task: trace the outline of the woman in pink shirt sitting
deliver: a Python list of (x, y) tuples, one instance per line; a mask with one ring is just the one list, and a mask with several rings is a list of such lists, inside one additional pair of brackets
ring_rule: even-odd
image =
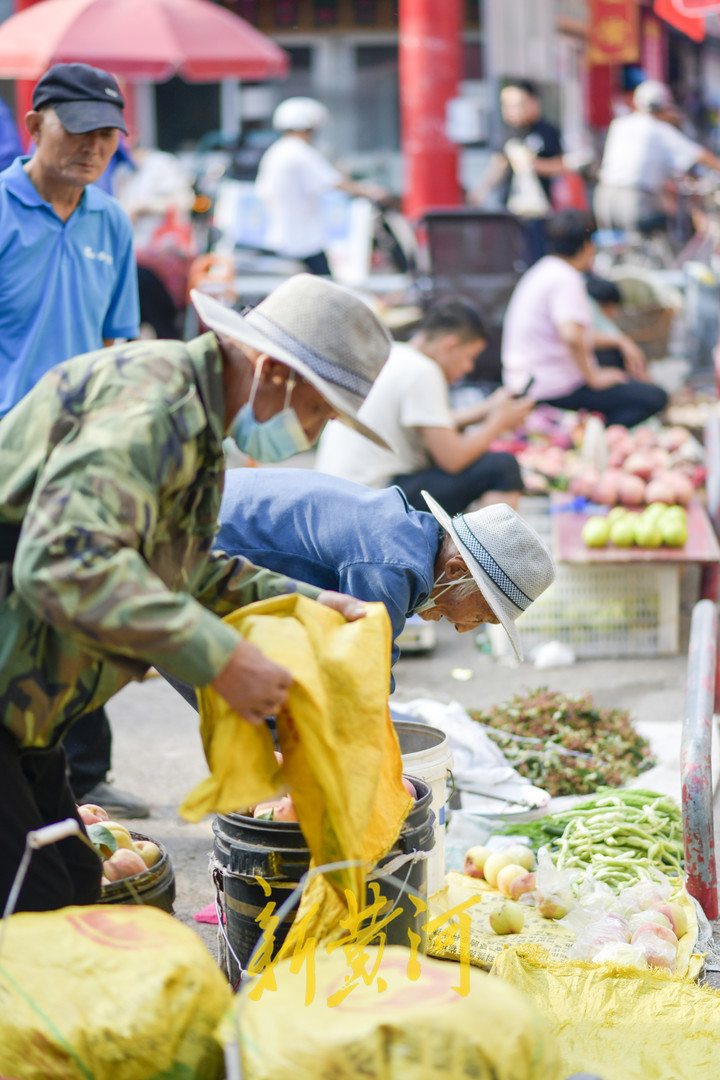
[(520, 280), (514, 291), (504, 319), (502, 347), (503, 383), (513, 392), (518, 392), (534, 377), (532, 395), (535, 400), (573, 411), (582, 409), (602, 414), (607, 425), (620, 424), (631, 427), (661, 411), (668, 401), (665, 391), (649, 382), (634, 378), (618, 368), (600, 366), (594, 353), (593, 317), (583, 273), (591, 269), (595, 253), (592, 237), (594, 224), (590, 214), (569, 209), (557, 214), (548, 223), (546, 234), (553, 253), (542, 258)]

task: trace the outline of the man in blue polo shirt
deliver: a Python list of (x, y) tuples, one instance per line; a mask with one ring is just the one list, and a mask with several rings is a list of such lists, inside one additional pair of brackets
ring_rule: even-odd
[(105, 72), (83, 64), (57, 64), (35, 86), (32, 109), (25, 121), (37, 150), (31, 158), (18, 157), (0, 176), (0, 416), (6, 414), (52, 366), (118, 338), (137, 336), (139, 319), (136, 273), (130, 222), (116, 201), (90, 185), (101, 176), (116, 149), (120, 130), (126, 131), (122, 110), (125, 105), (116, 81)]
[[(137, 280), (130, 221), (116, 201), (92, 185), (104, 172), (117, 147), (120, 130), (127, 133), (123, 115), (124, 101), (117, 83), (107, 72), (82, 63), (54, 65), (37, 83), (25, 122), (36, 148), (33, 157), (18, 157), (0, 175), (0, 418), (10, 410), (53, 366), (118, 339), (137, 337), (139, 323)], [(102, 803), (116, 816), (146, 817), (150, 809), (136, 798), (105, 783), (111, 756), (111, 731), (103, 709), (82, 717), (65, 741), (71, 784), (78, 800)]]

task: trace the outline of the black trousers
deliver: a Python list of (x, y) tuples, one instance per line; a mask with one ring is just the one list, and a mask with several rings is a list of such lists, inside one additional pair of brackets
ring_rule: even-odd
[(63, 746), (67, 760), (69, 780), (71, 788), (78, 801), (82, 802), (85, 795), (97, 784), (104, 781), (111, 767), (112, 735), (108, 717), (103, 707), (84, 714), (73, 723), (63, 739)]
[[(0, 834), (0, 910), (4, 907), (24, 851), (27, 832), (69, 817), (81, 821), (67, 780), (65, 754), (62, 747), (38, 750), (21, 750), (11, 732), (0, 725), (0, 804), (2, 811)], [(49, 911), (76, 904), (82, 905), (95, 903), (100, 896), (102, 866), (100, 858), (75, 836), (34, 851), (15, 911)]]
[(421, 493), (426, 489), (450, 515), (463, 512), (468, 505), (489, 491), (520, 492), (524, 486), (517, 461), (512, 454), (487, 452), (462, 471), (452, 474), (436, 467), (415, 473), (396, 476), (392, 482), (402, 489), (409, 503), (417, 510), (428, 510)]
[(574, 411), (583, 409), (602, 414), (607, 425), (619, 424), (628, 427), (633, 427), (664, 409), (668, 400), (666, 392), (660, 387), (640, 381), (630, 380), (628, 382), (600, 390), (593, 389), (585, 384), (570, 394), (556, 399), (544, 399), (545, 403), (560, 408)]

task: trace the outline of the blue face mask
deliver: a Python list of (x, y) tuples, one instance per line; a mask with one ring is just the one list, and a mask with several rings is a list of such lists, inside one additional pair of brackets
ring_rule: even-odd
[(230, 426), (229, 433), (241, 451), (257, 461), (265, 463), (277, 463), (309, 449), (311, 445), (302, 427), (295, 411), (289, 404), (296, 381), (295, 373), (291, 373), (287, 382), (284, 409), (263, 423), (255, 418), (253, 407), (263, 363), (264, 357), (255, 371), (249, 399), (236, 414)]

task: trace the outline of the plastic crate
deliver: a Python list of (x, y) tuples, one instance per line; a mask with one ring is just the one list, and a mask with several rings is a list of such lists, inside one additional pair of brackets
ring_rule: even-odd
[(516, 622), (526, 655), (533, 646), (553, 640), (568, 644), (578, 658), (638, 657), (676, 654), (679, 650), (679, 594), (680, 568), (676, 565), (559, 565), (555, 582)]

